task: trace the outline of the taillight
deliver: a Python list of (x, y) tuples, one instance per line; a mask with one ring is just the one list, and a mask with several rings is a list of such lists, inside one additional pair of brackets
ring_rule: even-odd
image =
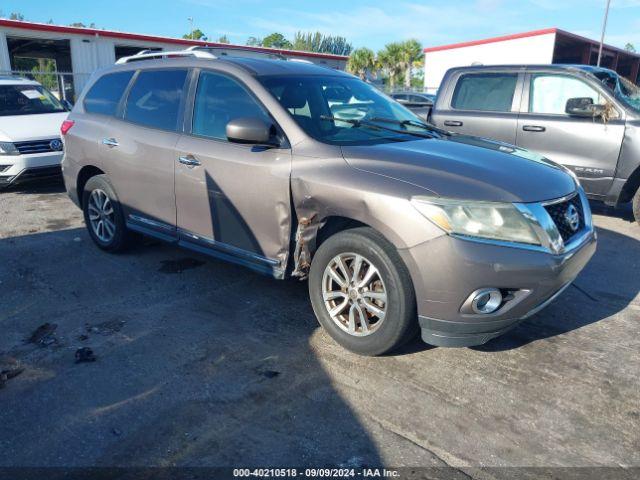
[(61, 134), (65, 136), (74, 124), (75, 122), (71, 120), (64, 120), (60, 128)]

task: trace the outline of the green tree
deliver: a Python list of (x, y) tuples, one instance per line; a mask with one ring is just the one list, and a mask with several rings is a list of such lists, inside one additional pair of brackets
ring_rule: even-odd
[(220, 43), (226, 44), (230, 44), (231, 43), (226, 34), (218, 38), (217, 42)]
[(403, 48), (401, 43), (397, 42), (393, 42), (386, 45), (382, 50), (378, 52), (378, 60), (382, 69), (383, 69), (387, 76), (388, 84), (391, 89), (395, 87), (397, 76), (404, 70), (403, 65)]
[(92, 22), (91, 24), (87, 25), (81, 22), (75, 22), (68, 25), (72, 27), (87, 28), (96, 28), (96, 27), (95, 23)]
[(356, 49), (352, 52), (347, 63), (347, 70), (355, 75), (359, 76), (362, 80), (366, 79), (367, 72), (373, 72), (376, 68), (376, 62), (375, 53), (371, 50), (365, 47)]
[(400, 59), (400, 68), (405, 71), (404, 84), (405, 88), (409, 89), (411, 87), (412, 71), (413, 67), (421, 60), (423, 56), (422, 46), (416, 39), (411, 39), (400, 43), (401, 50)]
[(624, 49), (629, 52), (634, 53), (636, 52), (635, 46), (631, 43), (630, 42), (625, 45)]
[(10, 20), (14, 20), (23, 21), (25, 20), (25, 16), (23, 14), (16, 12), (12, 12), (9, 17)]
[(321, 53), (326, 53), (340, 55), (349, 55), (352, 50), (352, 45), (347, 41), (345, 37), (329, 35), (325, 35), (320, 32), (298, 32), (295, 34), (292, 48), (296, 50)]
[(291, 42), (285, 38), (283, 34), (275, 32), (265, 37), (262, 41), (262, 46), (267, 47), (274, 48), (289, 49), (293, 48)]
[(201, 40), (206, 41), (207, 39), (206, 35), (199, 29), (195, 29), (190, 33), (185, 34), (182, 38), (186, 39)]
[(254, 36), (249, 36), (246, 42), (247, 47), (248, 46), (262, 46), (262, 39), (259, 38)]

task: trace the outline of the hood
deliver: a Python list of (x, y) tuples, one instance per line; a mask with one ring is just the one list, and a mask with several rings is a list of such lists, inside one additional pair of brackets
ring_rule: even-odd
[(53, 138), (60, 137), (60, 126), (70, 112), (62, 112), (60, 113), (36, 114), (28, 115), (4, 116), (0, 117), (0, 141), (8, 141), (15, 142)]
[(426, 189), (425, 195), (433, 194), (444, 197), (483, 201), (518, 202), (535, 202), (558, 198), (572, 193), (576, 188), (573, 178), (559, 165), (529, 151), (506, 144), (469, 136), (453, 134), (449, 137), (402, 142), (371, 146), (342, 146), (343, 155), (348, 164), (354, 168), (409, 183)]

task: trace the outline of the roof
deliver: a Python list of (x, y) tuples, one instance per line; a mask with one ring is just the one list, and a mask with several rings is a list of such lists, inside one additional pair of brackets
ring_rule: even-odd
[(352, 77), (351, 75), (344, 72), (320, 65), (295, 61), (287, 61), (275, 59), (239, 57), (224, 56), (217, 59), (237, 65), (257, 76), (282, 75), (331, 75)]
[(565, 70), (578, 71), (587, 73), (604, 72), (617, 73), (609, 68), (588, 65), (574, 64), (505, 64), (503, 65), (477, 65), (453, 67), (451, 70), (524, 70)]
[(17, 76), (7, 75), (0, 75), (0, 85), (41, 85), (37, 82), (32, 80)]
[[(455, 49), (473, 46), (509, 41), (519, 39), (545, 35), (552, 34), (557, 34), (577, 40), (592, 44), (599, 44), (599, 42), (555, 27), (530, 31), (507, 35), (451, 44), (424, 48), (424, 53)], [(608, 50), (618, 51), (622, 53), (640, 58), (640, 54), (631, 52), (606, 44), (603, 46)]]
[(239, 49), (271, 54), (277, 54), (290, 56), (320, 58), (327, 59), (346, 61), (349, 56), (311, 52), (298, 51), (294, 50), (247, 46), (178, 38), (157, 36), (142, 34), (130, 33), (92, 28), (80, 27), (74, 27), (23, 21), (0, 19), (0, 27), (4, 27), (28, 30), (62, 33), (76, 35), (86, 35), (120, 39), (165, 43), (186, 46), (208, 46), (229, 49)]

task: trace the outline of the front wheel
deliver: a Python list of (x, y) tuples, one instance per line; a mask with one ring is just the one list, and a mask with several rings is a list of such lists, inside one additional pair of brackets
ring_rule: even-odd
[(318, 249), (313, 259), (310, 271), (309, 284), (310, 297), (314, 311), (320, 323), (334, 340), (347, 349), (363, 355), (381, 355), (397, 348), (415, 336), (418, 330), (415, 295), (410, 276), (395, 247), (375, 231), (369, 228), (356, 228), (341, 232), (327, 239)]
[(640, 224), (640, 188), (638, 188), (633, 199), (633, 209), (634, 217), (637, 223)]

